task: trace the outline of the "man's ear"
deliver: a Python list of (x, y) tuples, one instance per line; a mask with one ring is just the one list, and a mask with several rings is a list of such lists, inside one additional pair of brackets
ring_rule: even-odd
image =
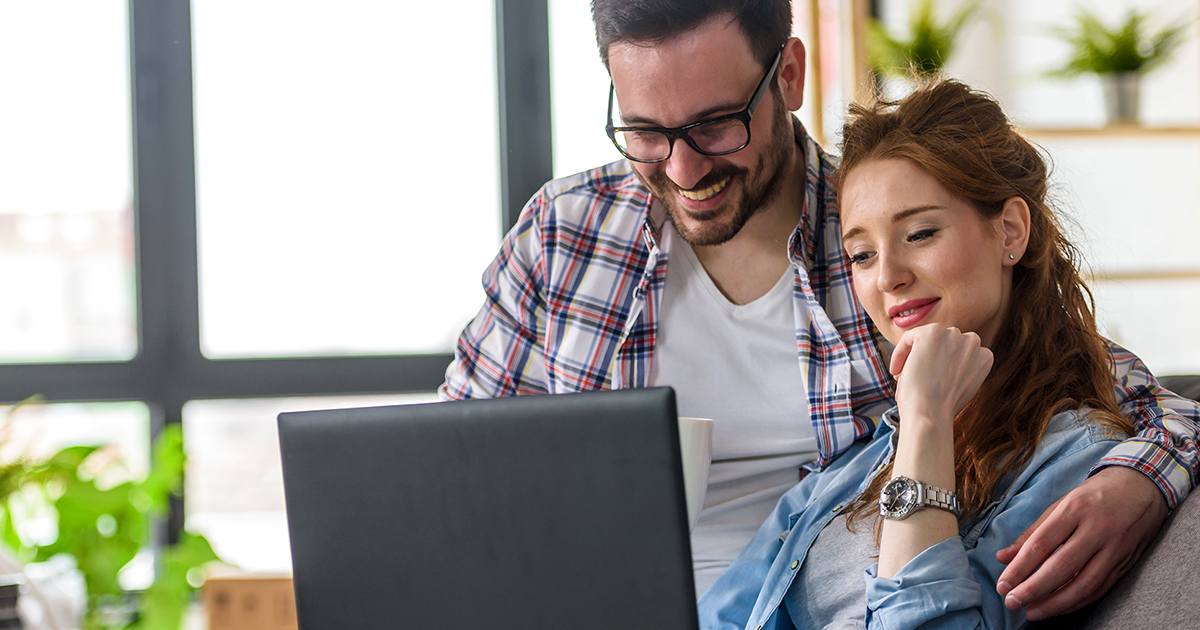
[(1029, 207), (1024, 199), (1018, 196), (1014, 196), (1005, 201), (1003, 208), (997, 219), (1003, 240), (1003, 249), (1004, 253), (1003, 264), (1009, 266), (1017, 264), (1022, 258), (1027, 248), (1030, 232), (1031, 219)]
[(798, 38), (790, 38), (784, 48), (781, 58), (778, 73), (778, 80), (784, 103), (789, 111), (796, 111), (802, 106), (804, 98), (804, 86), (806, 75), (806, 53), (804, 45)]

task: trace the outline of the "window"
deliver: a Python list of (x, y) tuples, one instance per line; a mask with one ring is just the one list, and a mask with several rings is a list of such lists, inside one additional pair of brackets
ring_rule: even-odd
[(201, 324), (201, 348), (209, 358), (451, 352), (458, 333), (482, 303), (479, 275), (495, 253), (500, 235), (495, 29), (491, 0), (461, 1), (454, 6), (454, 38), (447, 38), (443, 29), (413, 28), (449, 19), (446, 7), (428, 3), (385, 3), (357, 0), (336, 4), (274, 0), (195, 2), (192, 14)]
[(211, 501), (224, 464), (213, 456), (242, 414), (222, 406), (270, 407), (289, 397), (422, 393), (427, 399), (440, 383), (458, 330), (481, 304), (480, 275), (523, 199), (550, 177), (547, 115), (519, 101), (549, 102), (545, 2), (473, 0), (453, 5), (364, 2), (189, 2), (52, 0), (0, 7), (0, 78), (28, 97), (0, 102), (0, 263), (6, 300), (0, 300), (0, 402), (10, 404), (40, 393), (51, 403), (74, 401), (136, 406), (141, 419), (119, 431), (96, 421), (88, 440), (124, 441), (131, 429), (146, 445), (163, 425), (184, 422), (197, 451), (187, 488), (198, 496), (173, 506), (166, 532), (169, 541), (188, 521), (238, 550), (254, 545), (226, 539), (209, 514), (236, 514), (240, 507)]
[(0, 100), (0, 270), (0, 362), (123, 360), (133, 357), (137, 349), (133, 263), (132, 173), (127, 9), (121, 1), (52, 0), (44, 2), (7, 2), (0, 5), (0, 77), (7, 97)]

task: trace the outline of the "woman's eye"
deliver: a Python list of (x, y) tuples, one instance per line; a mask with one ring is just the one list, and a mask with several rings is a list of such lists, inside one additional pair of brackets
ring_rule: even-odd
[(918, 231), (911, 234), (907, 237), (908, 242), (914, 243), (923, 241), (933, 236), (939, 230), (933, 229), (927, 229)]
[(853, 265), (860, 265), (866, 262), (874, 254), (868, 253), (860, 253), (858, 254), (854, 254), (849, 256), (850, 263)]

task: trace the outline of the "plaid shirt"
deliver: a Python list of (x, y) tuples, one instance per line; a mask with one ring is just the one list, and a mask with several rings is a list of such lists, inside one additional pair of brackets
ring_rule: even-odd
[[(549, 182), (531, 199), (483, 277), (486, 304), (462, 333), (439, 394), (445, 399), (573, 392), (647, 386), (669, 253), (659, 245), (665, 214), (625, 160), (621, 160), (583, 173)], [(809, 468), (822, 469), (857, 440), (871, 436), (883, 412), (894, 405), (894, 384), (887, 370), (888, 343), (878, 333), (854, 295), (848, 262), (843, 253), (833, 174), (837, 166), (795, 121), (796, 142), (805, 157), (805, 218), (790, 238), (789, 253), (794, 271), (795, 308), (808, 310), (807, 326), (796, 330), (798, 359), (806, 372), (810, 410), (819, 457)], [(1200, 475), (1197, 435), (1200, 431), (1200, 406), (1163, 390), (1138, 358), (1115, 346), (1118, 398), (1123, 412), (1135, 422), (1139, 434), (1116, 447), (1094, 470), (1113, 464), (1136, 467), (1157, 483), (1172, 508), (1187, 494)]]

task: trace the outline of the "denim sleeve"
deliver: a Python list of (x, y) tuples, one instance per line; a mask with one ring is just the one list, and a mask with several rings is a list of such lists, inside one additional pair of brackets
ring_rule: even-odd
[(447, 369), (444, 382), (437, 391), (441, 399), (488, 398), (526, 394), (547, 393), (547, 379), (540, 321), (545, 311), (543, 298), (544, 276), (540, 222), (548, 204), (543, 190), (531, 199), (524, 209), (516, 225), (504, 238), (499, 253), (484, 273), (482, 280), (486, 298), (480, 311), (465, 328), (457, 341), (454, 360)]
[(1064, 435), (1050, 436), (1042, 442), (1052, 441), (1053, 453), (1042, 453), (1022, 472), (1008, 491), (965, 536), (950, 538), (927, 549), (904, 566), (890, 580), (877, 577), (877, 564), (866, 570), (867, 628), (892, 630), (923, 629), (1018, 628), (1028, 624), (1024, 609), (1008, 611), (996, 589), (996, 583), (1005, 566), (996, 560), (995, 553), (1010, 544), (1041, 515), (1043, 511), (1085, 479), (1091, 466), (1108, 452), (1116, 442), (1099, 432), (1077, 428), (1074, 439), (1066, 440)]

